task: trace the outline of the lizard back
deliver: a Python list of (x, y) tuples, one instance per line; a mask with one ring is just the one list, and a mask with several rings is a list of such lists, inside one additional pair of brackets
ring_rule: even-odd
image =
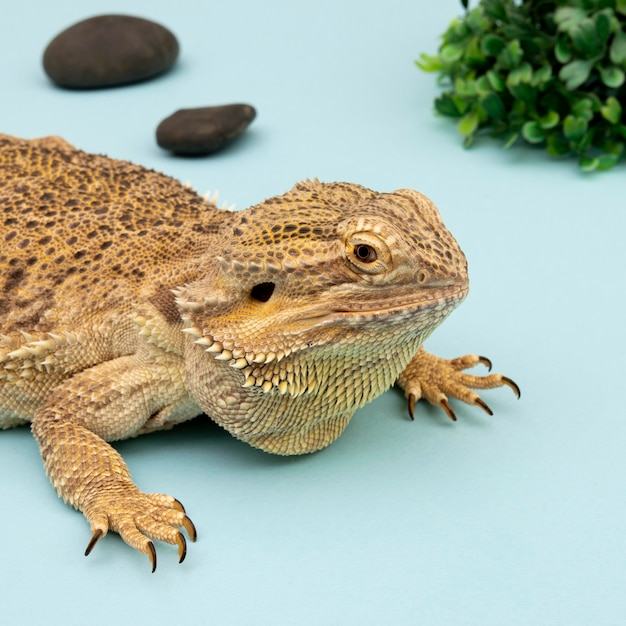
[(106, 360), (134, 352), (137, 344), (137, 328), (130, 315), (138, 302), (150, 302), (164, 319), (182, 324), (170, 289), (194, 276), (194, 261), (207, 248), (220, 227), (224, 212), (172, 178), (133, 164), (83, 152), (54, 137), (31, 141), (0, 135), (0, 351), (0, 429), (29, 418), (53, 387), (76, 372)]

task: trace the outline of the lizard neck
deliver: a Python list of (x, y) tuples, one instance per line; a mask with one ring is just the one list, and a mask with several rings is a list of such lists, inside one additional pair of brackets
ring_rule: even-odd
[[(421, 334), (405, 336), (389, 345), (386, 338), (386, 349), (381, 351), (379, 339), (372, 337), (367, 341), (320, 346), (298, 352), (282, 360), (269, 372), (262, 373), (273, 381), (272, 385), (257, 384), (246, 386), (247, 374), (227, 362), (215, 360), (196, 344), (189, 343), (184, 360), (188, 363), (187, 386), (196, 401), (210, 417), (237, 438), (265, 451), (283, 455), (310, 453), (328, 446), (343, 432), (355, 411), (390, 387), (418, 349), (425, 337)], [(290, 384), (287, 390), (280, 392), (281, 370)]]

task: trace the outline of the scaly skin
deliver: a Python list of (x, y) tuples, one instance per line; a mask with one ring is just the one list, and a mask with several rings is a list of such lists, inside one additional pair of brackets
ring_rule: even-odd
[(272, 454), (304, 454), (326, 447), (341, 434), (355, 411), (398, 381), (408, 397), (410, 413), (421, 396), (442, 407), (453, 417), (447, 395), (489, 409), (470, 387), (485, 388), (516, 384), (502, 375), (470, 376), (460, 371), (485, 359), (473, 355), (447, 362), (424, 351), (421, 344), (468, 293), (466, 259), (433, 205), (423, 194), (407, 189), (383, 195), (353, 184), (308, 181), (241, 213), (221, 210), (171, 178), (122, 161), (86, 154), (56, 137), (28, 141), (0, 135), (0, 208), (2, 223), (0, 329), (0, 429), (29, 422), (40, 447), (45, 469), (60, 496), (84, 513), (93, 529), (87, 552), (111, 529), (131, 546), (148, 555), (155, 569), (156, 554), (152, 538), (178, 545), (181, 561), (187, 550), (181, 527), (195, 540), (195, 529), (180, 503), (170, 496), (142, 493), (134, 484), (123, 460), (108, 442), (170, 427), (204, 412), (235, 436)]

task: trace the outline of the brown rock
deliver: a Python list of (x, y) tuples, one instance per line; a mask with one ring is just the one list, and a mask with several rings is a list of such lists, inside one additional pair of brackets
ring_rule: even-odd
[(162, 121), (157, 128), (156, 135), (158, 145), (177, 154), (186, 155), (199, 155), (212, 153), (220, 149), (223, 145), (243, 132), (256, 116), (256, 111), (252, 106), (245, 104), (232, 104), (220, 106), (186, 109), (181, 109)]
[(43, 64), (45, 72), (57, 85), (68, 88), (101, 88), (137, 82), (156, 76), (170, 68), (178, 56), (179, 46), (176, 38), (168, 29), (154, 22), (141, 18), (125, 15), (103, 15), (83, 20), (63, 31), (50, 42), (43, 55)]

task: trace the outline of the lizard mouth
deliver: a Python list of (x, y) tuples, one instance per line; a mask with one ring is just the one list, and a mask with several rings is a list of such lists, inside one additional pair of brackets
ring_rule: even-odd
[(399, 295), (395, 289), (392, 297), (381, 297), (361, 300), (347, 296), (345, 305), (328, 307), (320, 306), (317, 310), (309, 311), (306, 316), (306, 320), (335, 319), (383, 319), (395, 317), (408, 317), (428, 311), (449, 311), (461, 303), (468, 293), (468, 284), (455, 284), (445, 286), (439, 285), (425, 288), (421, 288), (417, 291), (413, 288)]

